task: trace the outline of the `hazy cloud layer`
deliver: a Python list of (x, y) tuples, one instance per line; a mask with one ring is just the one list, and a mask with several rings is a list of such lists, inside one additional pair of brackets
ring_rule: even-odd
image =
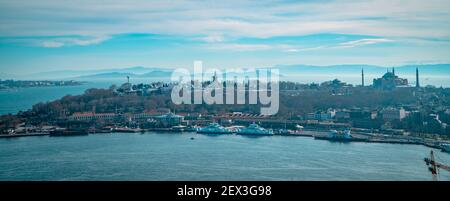
[(1, 72), (18, 73), (33, 71), (89, 68), (110, 68), (114, 66), (183, 66), (191, 64), (193, 60), (204, 59), (206, 64), (217, 66), (272, 66), (280, 64), (304, 64), (325, 65), (359, 63), (390, 66), (411, 63), (425, 63), (448, 62), (450, 58), (450, 0), (368, 0), (364, 1), (334, 0), (275, 1), (271, 0), (252, 1), (248, 0), (214, 1), (180, 0), (174, 1), (124, 0), (0, 0), (0, 68)]
[(28, 0), (14, 1), (0, 0), (0, 36), (53, 36), (76, 35), (88, 36), (109, 35), (128, 33), (151, 33), (175, 35), (202, 35), (206, 41), (223, 41), (224, 37), (264, 37), (303, 35), (322, 33), (360, 34), (384, 37), (429, 38), (450, 38), (450, 4), (448, 0), (387, 0), (353, 1), (246, 1), (189, 1), (146, 1), (142, 0), (120, 1), (80, 0), (76, 1), (44, 0)]

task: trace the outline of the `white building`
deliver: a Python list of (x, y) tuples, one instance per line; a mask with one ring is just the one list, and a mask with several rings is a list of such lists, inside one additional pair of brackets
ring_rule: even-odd
[(382, 115), (383, 119), (387, 121), (396, 120), (401, 120), (407, 116), (407, 115), (406, 111), (402, 108), (398, 109), (394, 108), (387, 108), (382, 111)]

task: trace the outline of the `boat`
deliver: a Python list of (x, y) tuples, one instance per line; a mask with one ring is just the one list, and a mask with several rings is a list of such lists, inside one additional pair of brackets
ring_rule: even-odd
[(196, 132), (199, 128), (200, 127), (194, 126), (187, 126), (184, 130), (184, 131), (189, 132)]
[(287, 129), (287, 128), (286, 122), (284, 128), (280, 129), (278, 129), (274, 130), (274, 131), (276, 135), (293, 136), (297, 136), (303, 134), (303, 131), (304, 127), (297, 124), (294, 129), (295, 130)]
[(277, 131), (276, 129), (276, 134), (281, 135), (290, 135), (291, 131), (287, 129), (278, 129)]
[(330, 130), (330, 132), (325, 136), (315, 136), (316, 139), (323, 139), (333, 141), (341, 141), (345, 142), (350, 141), (354, 141), (353, 137), (350, 132), (350, 130), (339, 131), (335, 130)]
[(273, 130), (269, 129), (265, 129), (265, 128), (259, 126), (258, 124), (252, 123), (247, 127), (240, 129), (236, 132), (236, 134), (241, 135), (250, 135), (259, 136), (270, 135), (274, 135), (274, 134)]
[(116, 132), (127, 133), (134, 133), (143, 132), (144, 130), (139, 128), (135, 128), (121, 127), (117, 127), (112, 131)]
[(450, 144), (442, 144), (442, 145), (441, 148), (442, 146), (442, 151), (450, 153)]
[(62, 128), (60, 129), (56, 129), (52, 131), (50, 131), (49, 135), (52, 136), (73, 136), (84, 135), (88, 135), (88, 131), (85, 129), (66, 129)]
[(197, 131), (197, 133), (204, 134), (230, 134), (233, 132), (229, 129), (224, 127), (217, 123), (212, 123), (207, 126), (202, 128), (199, 128)]
[(235, 133), (239, 130), (246, 127), (242, 126), (229, 126), (231, 127), (227, 127), (231, 132)]
[(172, 132), (183, 132), (187, 130), (187, 127), (185, 126), (180, 125), (176, 126), (173, 126), (171, 129)]

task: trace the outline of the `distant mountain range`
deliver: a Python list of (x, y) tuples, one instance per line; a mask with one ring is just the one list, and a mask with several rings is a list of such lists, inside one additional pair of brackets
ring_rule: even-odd
[(156, 68), (137, 66), (138, 67), (120, 68), (109, 69), (89, 70), (65, 70), (44, 72), (22, 75), (16, 75), (6, 74), (0, 73), (0, 79), (27, 79), (38, 80), (49, 79), (53, 80), (58, 79), (80, 79), (103, 78), (122, 78), (127, 76), (146, 75), (151, 76), (152, 72), (156, 75), (161, 75), (165, 73), (173, 71), (172, 69), (164, 68)]
[[(108, 69), (92, 70), (67, 70), (44, 72), (18, 76), (2, 73), (0, 71), (0, 79), (17, 79), (40, 80), (48, 79), (53, 80), (61, 79), (68, 80), (83, 80), (106, 79), (125, 79), (128, 75), (132, 78), (170, 78), (174, 68), (157, 68), (137, 66), (138, 67)], [(361, 69), (364, 69), (364, 73), (368, 75), (370, 74), (382, 76), (387, 70), (391, 71), (393, 69), (384, 67), (372, 65), (338, 65), (324, 66), (302, 65), (277, 65), (279, 66), (274, 66), (280, 70), (280, 76), (311, 75), (356, 75), (361, 73)], [(405, 75), (414, 75), (416, 67), (419, 67), (420, 74), (423, 75), (450, 76), (450, 64), (430, 64), (426, 65), (408, 65), (395, 67), (396, 74), (400, 76)]]
[[(365, 74), (376, 74), (383, 75), (387, 70), (392, 71), (392, 67), (385, 67), (370, 65), (342, 65), (322, 66), (300, 65), (281, 65), (276, 67), (280, 69), (280, 73), (286, 75), (309, 74), (360, 74), (363, 68)], [(428, 65), (407, 65), (403, 66), (395, 67), (395, 73), (400, 76), (403, 74), (414, 74), (418, 66), (420, 74), (450, 76), (450, 64), (430, 64)]]
[[(75, 79), (82, 78), (114, 78), (138, 75), (141, 75), (149, 73), (155, 71), (164, 71), (169, 69), (159, 68), (154, 68), (137, 66), (137, 67), (122, 68), (110, 69), (95, 70), (85, 71), (78, 71), (66, 72), (62, 71), (56, 72), (48, 72), (40, 73), (40, 75), (47, 76), (47, 75), (51, 75), (56, 73), (58, 75), (63, 75), (65, 76), (60, 78), (71, 78)], [(170, 68), (169, 71), (171, 71)]]
[(158, 77), (169, 78), (172, 74), (172, 70), (168, 69), (170, 70), (156, 70), (149, 72), (141, 74), (125, 72), (112, 72), (95, 74), (76, 77), (73, 79), (109, 79), (124, 78), (128, 76), (134, 78), (149, 78)]

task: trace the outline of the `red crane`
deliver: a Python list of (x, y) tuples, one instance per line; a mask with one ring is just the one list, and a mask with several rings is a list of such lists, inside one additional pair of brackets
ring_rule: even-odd
[(434, 153), (432, 149), (430, 153), (430, 158), (424, 158), (424, 160), (426, 164), (427, 165), (429, 170), (432, 174), (433, 180), (436, 181), (437, 181), (437, 176), (439, 172), (439, 168), (442, 169), (446, 170), (450, 172), (450, 167), (438, 162), (436, 162), (434, 155)]

